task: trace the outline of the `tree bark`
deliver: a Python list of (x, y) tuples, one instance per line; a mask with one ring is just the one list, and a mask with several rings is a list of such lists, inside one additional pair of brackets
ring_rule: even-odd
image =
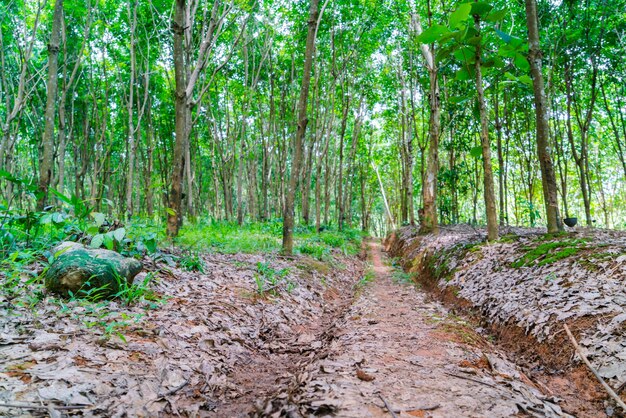
[(564, 228), (559, 215), (557, 186), (554, 168), (549, 148), (549, 132), (547, 102), (542, 72), (542, 53), (540, 49), (536, 0), (525, 0), (527, 25), (529, 37), (529, 52), (528, 59), (530, 64), (533, 83), (536, 117), (537, 150), (542, 176), (543, 193), (546, 212), (548, 233), (555, 233)]
[(308, 121), (307, 116), (307, 107), (312, 65), (315, 48), (316, 27), (319, 12), (318, 11), (319, 0), (311, 0), (310, 6), (305, 54), (305, 60), (299, 101), (298, 104), (298, 122), (297, 129), (294, 141), (294, 153), (288, 192), (286, 193), (283, 223), (283, 253), (290, 256), (293, 252), (294, 205), (297, 188), (303, 149), (303, 141)]
[[(494, 186), (488, 123), (488, 117), (483, 84), (481, 65), (481, 47), (480, 44), (476, 46), (475, 65), (477, 96), (480, 113), (481, 133), (480, 137), (482, 150), (483, 162), (484, 197), (487, 221), (487, 240), (492, 241), (497, 240), (499, 233)], [(480, 17), (476, 14), (474, 18), (476, 31), (480, 34)]]
[(180, 225), (180, 220), (182, 216), (182, 183), (184, 168), (184, 149), (186, 142), (186, 116), (187, 112), (186, 75), (184, 59), (184, 32), (186, 0), (175, 0), (173, 21), (172, 28), (174, 35), (173, 49), (175, 78), (175, 140), (173, 152), (171, 183), (171, 187), (169, 199), (169, 206), (167, 214), (167, 236), (172, 237), (177, 236)]
[(40, 159), (37, 209), (41, 211), (47, 203), (48, 191), (52, 177), (54, 158), (54, 137), (56, 101), (58, 88), (58, 55), (60, 44), (60, 35), (63, 16), (63, 0), (56, 0), (54, 9), (52, 29), (50, 40), (48, 46), (48, 67), (47, 98), (45, 112), (45, 121), (44, 132), (42, 142), (42, 154)]
[[(438, 150), (439, 146), (441, 110), (440, 94), (438, 78), (438, 69), (436, 65), (436, 57), (433, 49), (422, 43), (421, 49), (429, 75), (429, 105), (430, 109), (429, 124), (429, 137), (428, 154), (426, 163), (427, 167), (423, 177), (422, 197), (423, 205), (422, 215), (420, 219), (420, 234), (431, 233), (437, 234), (439, 232), (437, 214), (437, 179), (439, 167), (439, 155)], [(415, 15), (414, 23), (417, 36), (422, 32), (421, 24), (417, 15)]]

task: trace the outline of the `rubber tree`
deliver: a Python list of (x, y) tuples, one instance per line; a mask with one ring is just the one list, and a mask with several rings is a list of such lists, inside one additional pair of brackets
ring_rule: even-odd
[(284, 255), (291, 255), (293, 252), (293, 233), (295, 214), (294, 206), (303, 151), (303, 142), (308, 121), (307, 116), (307, 109), (313, 59), (315, 51), (315, 40), (317, 32), (317, 23), (319, 15), (319, 0), (311, 0), (309, 12), (308, 27), (305, 52), (305, 58), (299, 99), (298, 104), (298, 120), (296, 134), (294, 139), (293, 156), (291, 170), (291, 176), (289, 182), (289, 188), (285, 196), (283, 219), (283, 226), (282, 247)]
[(39, 170), (39, 181), (37, 205), (38, 210), (42, 210), (46, 204), (54, 166), (54, 135), (56, 108), (58, 85), (58, 56), (60, 44), (60, 37), (63, 15), (63, 0), (56, 0), (54, 8), (53, 20), (50, 39), (48, 45), (48, 66), (47, 95), (45, 111), (45, 122), (42, 143)]
[[(427, 168), (424, 176), (422, 189), (423, 209), (420, 221), (420, 233), (438, 233), (437, 204), (437, 179), (439, 168), (439, 140), (441, 128), (441, 106), (436, 56), (434, 43), (430, 45), (422, 41), (420, 47), (424, 60), (425, 66), (429, 76), (429, 128), (428, 135), (429, 139), (427, 163)], [(423, 32), (420, 17), (416, 14), (412, 14), (412, 25), (415, 32), (419, 37)]]
[(555, 233), (563, 229), (558, 207), (558, 192), (555, 172), (549, 148), (549, 131), (547, 102), (542, 71), (542, 53), (540, 47), (540, 41), (538, 25), (536, 0), (525, 0), (526, 16), (529, 48), (528, 59), (532, 76), (536, 118), (536, 131), (537, 153), (539, 160), (542, 178), (543, 193), (546, 212), (548, 233)]

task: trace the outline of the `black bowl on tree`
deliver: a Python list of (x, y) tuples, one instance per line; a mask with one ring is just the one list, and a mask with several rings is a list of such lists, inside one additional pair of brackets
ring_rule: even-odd
[(568, 227), (574, 227), (577, 223), (577, 217), (568, 217), (562, 220)]

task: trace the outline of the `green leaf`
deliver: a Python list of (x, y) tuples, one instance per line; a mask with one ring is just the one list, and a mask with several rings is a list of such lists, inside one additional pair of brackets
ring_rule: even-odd
[(104, 235), (102, 234), (96, 234), (92, 239), (90, 245), (91, 248), (100, 248), (104, 241)]
[(60, 224), (64, 222), (65, 218), (63, 214), (58, 212), (56, 212), (52, 214), (52, 221), (56, 224)]
[(473, 15), (477, 15), (481, 17), (483, 17), (487, 15), (493, 8), (493, 6), (486, 2), (477, 2), (475, 3), (471, 3), (471, 14)]
[(513, 38), (513, 37), (506, 33), (498, 29), (495, 29), (496, 34), (503, 40), (507, 43), (510, 43)]
[(96, 212), (94, 212), (91, 214), (94, 219), (96, 226), (99, 227), (103, 225), (106, 219), (106, 216), (102, 213)]
[(442, 25), (436, 24), (427, 29), (423, 32), (417, 37), (417, 41), (424, 44), (430, 44), (435, 42), (441, 38), (445, 34), (450, 32), (448, 28)]
[(450, 28), (455, 28), (459, 27), (462, 22), (468, 19), (472, 6), (469, 2), (458, 6), (456, 10), (452, 12), (449, 18), (449, 24)]
[(514, 61), (515, 66), (522, 71), (527, 71), (530, 69), (530, 65), (526, 58), (521, 54), (517, 53), (515, 56)]
[(489, 22), (497, 22), (503, 19), (507, 15), (508, 11), (507, 9), (503, 9), (501, 10), (493, 11), (487, 15), (484, 19)]
[(523, 75), (518, 78), (518, 81), (522, 83), (528, 85), (526, 86), (532, 87), (533, 83), (532, 79), (530, 76), (526, 75)]
[(72, 202), (70, 198), (64, 195), (58, 191), (52, 188), (49, 188), (50, 192), (55, 195), (58, 199), (65, 203), (69, 205), (72, 205)]
[(455, 79), (459, 81), (471, 80), (473, 78), (472, 76), (473, 70), (471, 74), (469, 69), (465, 67), (462, 67), (456, 74)]
[(466, 63), (472, 64), (471, 63), (475, 62), (475, 58), (476, 50), (475, 48), (470, 46), (466, 46), (456, 50), (453, 54), (455, 58)]
[(481, 158), (482, 156), (482, 148), (481, 146), (477, 146), (470, 149), (470, 155), (474, 158)]
[(106, 248), (110, 250), (113, 250), (115, 246), (115, 242), (113, 236), (111, 232), (108, 233), (103, 236), (103, 241)]
[(124, 238), (126, 234), (126, 232), (125, 228), (119, 228), (114, 231), (113, 232), (113, 237), (119, 242), (121, 242)]

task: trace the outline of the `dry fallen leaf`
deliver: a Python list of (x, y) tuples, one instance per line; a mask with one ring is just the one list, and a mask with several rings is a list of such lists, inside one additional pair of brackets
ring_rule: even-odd
[(369, 382), (374, 380), (375, 378), (375, 377), (366, 373), (362, 370), (361, 369), (357, 369), (357, 378), (363, 381)]

